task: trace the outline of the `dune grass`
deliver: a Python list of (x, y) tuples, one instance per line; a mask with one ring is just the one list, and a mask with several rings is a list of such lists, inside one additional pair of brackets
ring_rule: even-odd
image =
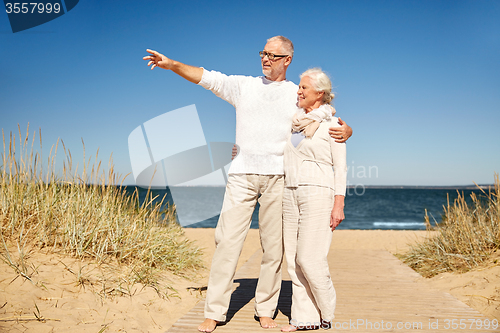
[(409, 251), (398, 257), (424, 277), (431, 277), (443, 272), (465, 272), (472, 269), (485, 262), (500, 248), (500, 180), (496, 173), (494, 187), (487, 192), (482, 190), (483, 194), (479, 197), (471, 193), (471, 203), (467, 203), (464, 194), (459, 192), (458, 198), (452, 203), (448, 202), (444, 210), (442, 222), (435, 227), (431, 227), (427, 213), (426, 218), (427, 229), (435, 231), (434, 235), (419, 243), (412, 246)]
[[(113, 283), (111, 276), (120, 276), (119, 280), (128, 284), (141, 283), (159, 289), (158, 279), (165, 270), (181, 275), (201, 267), (200, 250), (183, 237), (183, 231), (176, 221), (174, 206), (165, 206), (162, 198), (155, 198), (149, 193), (145, 201), (140, 203), (137, 190), (130, 196), (121, 185), (125, 178), (115, 173), (111, 157), (106, 173), (102, 168), (97, 152), (94, 159), (83, 157), (84, 166), (73, 166), (71, 154), (59, 140), (52, 148), (44, 166), (41, 151), (41, 130), (37, 139), (40, 143), (39, 153), (35, 151), (35, 133), (29, 140), (29, 126), (23, 138), (20, 128), (18, 137), (11, 133), (8, 142), (2, 130), (3, 148), (0, 164), (0, 257), (20, 275), (30, 280), (36, 271), (27, 258), (33, 250), (63, 254), (92, 262), (97, 265), (122, 266), (121, 274), (109, 274), (108, 290)], [(57, 151), (60, 145), (64, 151), (63, 169), (58, 173), (55, 169)], [(75, 273), (80, 282), (85, 282), (81, 274)]]

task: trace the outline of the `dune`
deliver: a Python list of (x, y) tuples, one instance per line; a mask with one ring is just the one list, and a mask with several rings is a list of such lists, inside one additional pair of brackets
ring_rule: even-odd
[[(92, 262), (37, 250), (30, 253), (28, 259), (30, 280), (21, 276), (4, 262), (0, 262), (0, 332), (73, 332), (165, 332), (176, 321), (192, 308), (205, 294), (211, 260), (215, 248), (214, 239), (214, 229), (186, 229), (184, 235), (203, 249), (203, 261), (206, 268), (188, 274), (184, 277), (166, 273), (162, 279), (163, 287), (146, 286), (139, 284), (116, 287), (106, 289), (106, 277), (118, 278), (121, 267), (111, 264), (99, 266)], [(500, 263), (494, 259), (487, 264), (464, 274), (445, 273), (423, 281), (450, 294), (489, 317), (500, 319)], [(427, 236), (427, 231), (337, 230), (334, 234), (331, 251), (338, 249), (384, 249), (392, 253), (400, 253), (406, 250), (409, 244)], [(238, 263), (238, 269), (256, 251), (260, 250), (258, 230), (250, 230)]]

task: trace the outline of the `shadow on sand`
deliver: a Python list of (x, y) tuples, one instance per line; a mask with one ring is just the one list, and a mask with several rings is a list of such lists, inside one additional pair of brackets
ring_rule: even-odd
[[(249, 303), (250, 303), (255, 296), (255, 291), (258, 279), (254, 278), (255, 279), (238, 279), (233, 281), (239, 284), (232, 294), (227, 315), (226, 322), (218, 325), (224, 325), (230, 321), (234, 317), (236, 313)], [(291, 312), (291, 300), (292, 286), (291, 281), (282, 281), (280, 294), (278, 302), (278, 306), (273, 318), (280, 312), (290, 320)], [(258, 321), (257, 317), (253, 318)]]

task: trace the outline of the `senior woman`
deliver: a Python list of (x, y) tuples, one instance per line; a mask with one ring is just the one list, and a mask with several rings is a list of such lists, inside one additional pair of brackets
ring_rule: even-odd
[(294, 117), (291, 136), (284, 150), (285, 184), (283, 203), (283, 235), (289, 275), (292, 281), (292, 301), (290, 325), (282, 327), (282, 332), (291, 332), (300, 329), (327, 328), (334, 318), (336, 302), (336, 293), (330, 276), (327, 258), (332, 238), (332, 232), (344, 218), (344, 200), (346, 188), (346, 143), (337, 143), (328, 133), (329, 127), (339, 126), (334, 116), (335, 110), (330, 104), (335, 95), (331, 91), (331, 81), (321, 69), (315, 68), (306, 71), (302, 74), (298, 92), (298, 105), (300, 109)]

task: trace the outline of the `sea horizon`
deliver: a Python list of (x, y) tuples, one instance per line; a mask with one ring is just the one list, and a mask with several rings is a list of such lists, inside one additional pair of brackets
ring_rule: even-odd
[[(427, 211), (431, 226), (441, 223), (445, 205), (452, 204), (459, 194), (465, 197), (470, 203), (470, 194), (474, 193), (479, 197), (484, 196), (493, 185), (481, 184), (479, 189), (476, 185), (446, 186), (348, 186), (346, 191), (345, 208), (345, 220), (339, 225), (338, 229), (367, 230), (375, 229), (392, 230), (426, 230), (425, 215)], [(167, 203), (176, 205), (178, 222), (184, 227), (205, 228), (216, 228), (225, 190), (224, 186), (174, 186), (163, 190), (153, 189), (152, 193), (160, 198), (165, 197)], [(138, 188), (140, 198), (142, 201), (147, 193), (146, 189), (133, 186), (127, 186), (127, 191), (131, 192)], [(251, 220), (251, 228), (258, 228), (258, 203)]]
[[(485, 184), (453, 185), (365, 185), (361, 184), (351, 185), (346, 185), (346, 188), (355, 188), (361, 186), (365, 188), (382, 189), (459, 189), (469, 189), (467, 190), (476, 189), (485, 189), (494, 188), (495, 185), (493, 184)], [(205, 185), (182, 185), (166, 186), (169, 187), (187, 187), (191, 188), (202, 187), (212, 187), (223, 188), (227, 185)], [(120, 187), (141, 187), (134, 184), (126, 184), (124, 185), (113, 185)]]

